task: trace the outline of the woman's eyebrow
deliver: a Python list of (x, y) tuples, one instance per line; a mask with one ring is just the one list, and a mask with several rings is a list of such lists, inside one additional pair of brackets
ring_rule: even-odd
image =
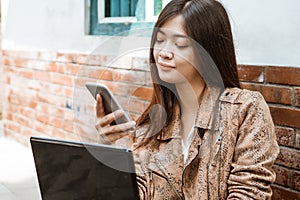
[[(187, 38), (189, 37), (183, 34), (173, 34), (170, 36), (175, 37), (183, 38)], [(159, 29), (158, 32), (164, 35), (165, 37), (167, 34), (165, 32)]]

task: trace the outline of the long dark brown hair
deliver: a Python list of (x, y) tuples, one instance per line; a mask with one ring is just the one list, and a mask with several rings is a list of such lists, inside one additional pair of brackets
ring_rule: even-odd
[[(163, 136), (162, 128), (173, 120), (173, 110), (174, 106), (178, 101), (176, 95), (176, 90), (174, 85), (162, 81), (159, 77), (153, 53), (157, 35), (158, 29), (163, 26), (165, 22), (175, 16), (182, 15), (185, 22), (184, 27), (187, 35), (199, 45), (193, 45), (195, 53), (200, 58), (197, 66), (195, 66), (208, 86), (213, 87), (221, 87), (225, 88), (232, 87), (240, 87), (237, 71), (237, 67), (234, 47), (230, 23), (227, 13), (222, 4), (214, 0), (172, 0), (162, 11), (159, 16), (152, 34), (150, 49), (150, 68), (153, 84), (153, 95), (150, 104), (138, 120), (136, 125), (140, 125), (151, 122), (144, 139), (140, 145), (151, 142), (155, 144)], [(151, 109), (159, 104), (162, 109), (157, 109), (153, 113)], [(220, 79), (216, 81), (215, 74), (216, 70), (220, 75)], [(205, 57), (205, 53), (209, 55)]]

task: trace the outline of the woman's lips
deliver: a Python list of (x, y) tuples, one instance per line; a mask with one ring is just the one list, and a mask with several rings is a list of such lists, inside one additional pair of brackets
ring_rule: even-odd
[(171, 65), (169, 65), (169, 64), (164, 62), (158, 61), (157, 63), (161, 69), (167, 71), (165, 70), (170, 70), (175, 69), (175, 66)]

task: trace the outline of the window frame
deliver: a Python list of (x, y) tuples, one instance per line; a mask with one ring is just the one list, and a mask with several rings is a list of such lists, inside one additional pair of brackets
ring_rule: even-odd
[[(85, 16), (87, 17), (89, 22), (88, 25), (88, 31), (87, 31), (89, 35), (96, 35), (111, 36), (115, 35), (126, 36), (130, 33), (130, 30), (134, 29), (153, 28), (155, 23), (155, 18), (150, 20), (153, 20), (151, 21), (138, 21), (137, 22), (136, 17), (118, 17), (108, 18), (104, 17), (104, 13), (99, 17), (98, 10), (99, 12), (98, 1), (102, 1), (100, 0), (87, 0), (88, 4), (89, 16)], [(104, 6), (102, 5), (103, 10), (104, 10)], [(103, 2), (100, 2), (103, 4), (104, 0)]]

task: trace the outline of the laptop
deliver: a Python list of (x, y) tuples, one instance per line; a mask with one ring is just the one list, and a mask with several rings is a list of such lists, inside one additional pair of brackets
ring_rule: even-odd
[(108, 145), (75, 142), (69, 141), (36, 137), (31, 137), (30, 141), (36, 168), (41, 195), (43, 200), (96, 200), (100, 199), (107, 200), (138, 200), (139, 196), (132, 152), (127, 148), (116, 147)]

